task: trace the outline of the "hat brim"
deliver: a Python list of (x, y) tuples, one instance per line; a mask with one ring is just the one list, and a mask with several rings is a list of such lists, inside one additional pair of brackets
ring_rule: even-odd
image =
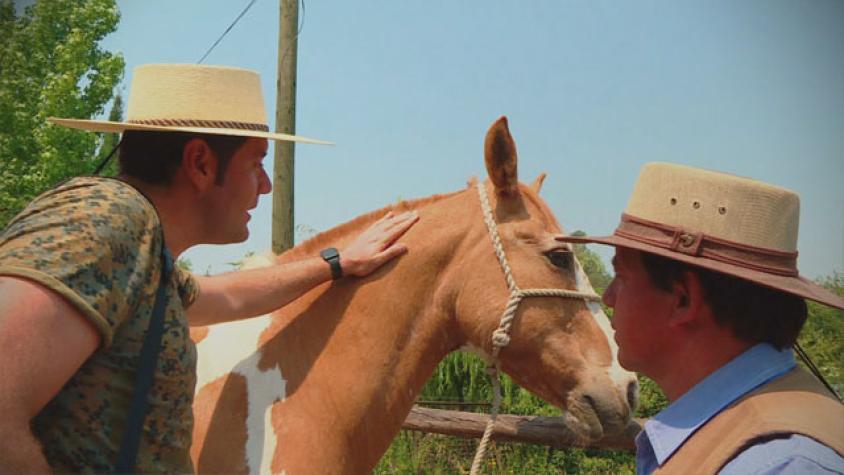
[(54, 118), (50, 117), (48, 121), (55, 124), (71, 128), (96, 132), (119, 133), (129, 130), (175, 132), (189, 132), (193, 133), (263, 138), (273, 140), (322, 145), (335, 145), (331, 142), (300, 136), (269, 132), (239, 129), (194, 127), (172, 126), (162, 126), (93, 120)]
[(557, 236), (557, 240), (562, 242), (579, 243), (594, 243), (633, 249), (654, 254), (685, 263), (739, 278), (836, 308), (844, 310), (844, 299), (823, 287), (801, 276), (792, 277), (772, 274), (702, 257), (694, 256), (673, 251), (644, 243), (617, 235), (596, 237), (592, 236)]

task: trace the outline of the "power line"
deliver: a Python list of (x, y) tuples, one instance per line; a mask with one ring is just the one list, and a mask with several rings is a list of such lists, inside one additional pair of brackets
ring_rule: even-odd
[[(244, 9), (212, 45), (197, 63), (198, 64), (202, 63), (212, 51), (233, 28), (236, 24), (254, 4), (258, 0), (251, 0), (249, 4)], [(303, 30), (305, 19), (305, 0), (300, 0), (300, 2), (302, 13), (299, 26), (295, 36), (294, 36), (293, 40), (296, 40)], [(292, 40), (285, 50), (282, 54), (282, 62), (292, 44)]]
[(281, 63), (283, 63), (294, 42), (297, 40), (303, 29), (305, 21), (305, 0), (300, 0), (301, 9), (301, 13), (300, 17), (299, 24), (297, 31), (293, 38), (289, 41), (283, 52), (281, 56)]
[(235, 25), (245, 14), (256, 2), (258, 0), (251, 0), (249, 4), (245, 8), (235, 19), (206, 52), (202, 57), (197, 63), (201, 64), (211, 52), (220, 42), (232, 29)]

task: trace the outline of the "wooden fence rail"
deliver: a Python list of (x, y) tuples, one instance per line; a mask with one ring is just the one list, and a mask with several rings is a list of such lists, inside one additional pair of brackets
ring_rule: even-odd
[[(498, 416), (493, 436), (494, 440), (531, 443), (549, 446), (556, 448), (584, 447), (582, 440), (567, 426), (562, 417), (522, 416), (502, 414)], [(487, 414), (458, 411), (433, 409), (414, 406), (403, 425), (403, 429), (441, 434), (466, 438), (482, 438), (488, 418)], [(621, 434), (607, 437), (586, 446), (591, 448), (630, 451), (635, 451), (634, 439), (644, 424), (645, 419), (633, 419)]]

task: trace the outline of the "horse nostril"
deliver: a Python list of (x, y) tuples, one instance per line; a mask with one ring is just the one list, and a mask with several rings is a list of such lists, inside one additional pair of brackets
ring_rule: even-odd
[(589, 395), (583, 395), (583, 400), (588, 404), (595, 410), (597, 411), (597, 408), (594, 399)]
[(639, 389), (637, 380), (633, 380), (628, 384), (627, 389), (627, 401), (630, 407), (631, 411), (635, 410), (638, 405), (638, 397)]

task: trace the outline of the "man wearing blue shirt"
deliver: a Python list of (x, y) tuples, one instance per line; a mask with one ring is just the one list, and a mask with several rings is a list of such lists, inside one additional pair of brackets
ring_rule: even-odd
[(799, 199), (795, 192), (741, 177), (673, 164), (651, 163), (644, 166), (618, 228), (611, 237), (557, 237), (564, 242), (596, 242), (615, 246), (615, 277), (604, 295), (604, 302), (614, 309), (613, 323), (620, 364), (654, 379), (672, 403), (647, 423), (637, 438), (637, 473), (771, 474), (844, 473), (844, 405), (811, 375), (796, 367), (791, 349), (807, 317), (805, 298), (844, 310), (842, 298), (799, 276), (796, 265)]

